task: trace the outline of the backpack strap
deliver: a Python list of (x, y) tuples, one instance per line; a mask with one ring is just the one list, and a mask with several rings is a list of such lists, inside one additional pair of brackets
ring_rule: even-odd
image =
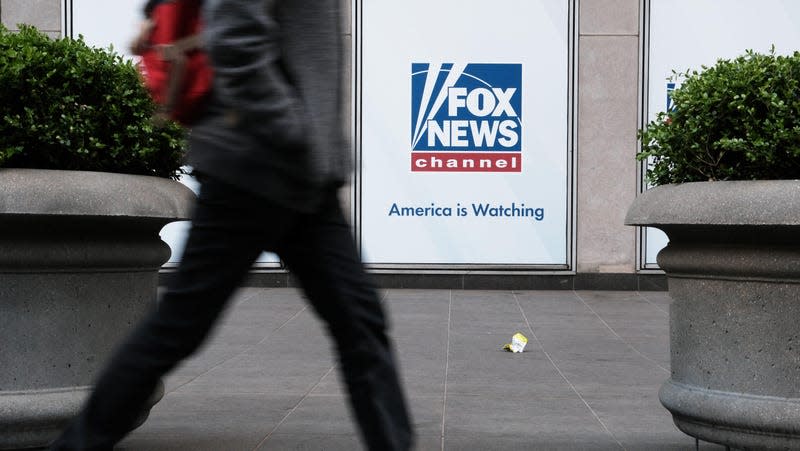
[(193, 50), (200, 49), (204, 47), (201, 33), (197, 33), (177, 40), (170, 45), (167, 46), (171, 48), (171, 54), (179, 53), (181, 54), (185, 54)]

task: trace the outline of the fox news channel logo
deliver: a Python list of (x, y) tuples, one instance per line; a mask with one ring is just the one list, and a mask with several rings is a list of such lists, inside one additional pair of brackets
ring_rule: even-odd
[(522, 64), (455, 64), (413, 63), (411, 76), (412, 86), (411, 124), (412, 144), (411, 170), (417, 172), (522, 172)]

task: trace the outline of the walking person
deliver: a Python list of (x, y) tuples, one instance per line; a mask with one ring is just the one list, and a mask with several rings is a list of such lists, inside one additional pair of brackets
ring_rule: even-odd
[(132, 429), (161, 377), (199, 348), (232, 295), (261, 251), (277, 252), (300, 282), (311, 305), (324, 322), (336, 348), (351, 407), (366, 447), (371, 450), (405, 450), (411, 447), (413, 434), (381, 303), (362, 266), (336, 193), (352, 170), (342, 134), (342, 55), (339, 0), (204, 0), (205, 42), (214, 70), (214, 90), (203, 115), (194, 123), (189, 139), (188, 163), (196, 170), (201, 185), (183, 258), (158, 306), (121, 345), (101, 375), (82, 412), (52, 445), (53, 450), (109, 450)]

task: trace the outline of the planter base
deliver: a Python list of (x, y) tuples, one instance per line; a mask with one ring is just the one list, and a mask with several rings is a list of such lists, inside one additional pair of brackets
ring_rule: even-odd
[(45, 446), (53, 440), (57, 435), (77, 413), (90, 392), (91, 387), (72, 387), (67, 389), (57, 390), (37, 390), (0, 393), (0, 449), (17, 449), (36, 448)]
[(700, 387), (683, 384), (669, 380), (662, 386), (659, 396), (662, 404), (672, 413), (674, 422), (679, 429), (687, 434), (702, 440), (741, 448), (772, 449), (800, 449), (800, 423), (796, 422), (800, 415), (800, 399), (796, 398), (792, 399), (708, 390)]
[[(91, 391), (91, 387), (72, 387), (63, 389), (53, 389), (7, 392), (0, 392), (0, 450), (38, 449), (49, 445), (78, 413)], [(164, 382), (159, 382), (146, 410), (134, 427), (140, 427), (148, 418), (150, 410), (164, 395)]]

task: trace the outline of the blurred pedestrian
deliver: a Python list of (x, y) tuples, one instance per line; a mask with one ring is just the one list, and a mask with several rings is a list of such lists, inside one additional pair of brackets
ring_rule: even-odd
[(326, 324), (335, 346), (351, 406), (365, 443), (370, 450), (405, 450), (411, 447), (413, 434), (381, 303), (362, 266), (337, 194), (351, 172), (349, 153), (343, 139), (343, 55), (339, 0), (204, 0), (205, 44), (214, 70), (214, 89), (205, 111), (190, 130), (188, 162), (194, 169), (201, 185), (183, 258), (156, 310), (123, 342), (101, 375), (84, 409), (51, 448), (55, 450), (109, 450), (137, 424), (162, 376), (199, 348), (233, 293), (263, 250), (278, 254), (299, 281), (311, 305)]

